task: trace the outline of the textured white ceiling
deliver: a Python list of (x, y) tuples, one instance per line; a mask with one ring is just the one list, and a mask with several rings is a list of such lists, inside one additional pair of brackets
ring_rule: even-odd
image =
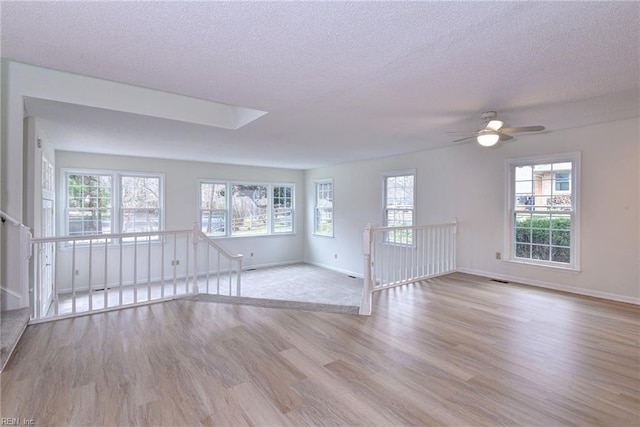
[(446, 132), (477, 129), (481, 112), (496, 109), (509, 126), (544, 124), (550, 131), (640, 115), (640, 4), (636, 2), (44, 2), (1, 2), (1, 56), (22, 62), (269, 112), (237, 131), (35, 99), (27, 101), (27, 113), (41, 117), (48, 136), (59, 149), (297, 168), (302, 169), (446, 146), (459, 137)]

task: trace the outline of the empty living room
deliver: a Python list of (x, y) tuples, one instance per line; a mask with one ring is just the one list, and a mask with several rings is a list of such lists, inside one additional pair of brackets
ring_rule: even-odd
[(640, 426), (640, 2), (523, 2), (287, 1), (29, 2), (0, 0), (0, 425), (144, 425), (301, 426), (305, 425), (420, 426)]

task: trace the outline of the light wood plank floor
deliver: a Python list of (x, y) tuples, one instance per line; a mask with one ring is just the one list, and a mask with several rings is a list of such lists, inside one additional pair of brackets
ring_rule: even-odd
[(1, 376), (1, 416), (32, 419), (40, 425), (246, 425), (267, 426), (294, 425), (418, 425), (487, 426), (503, 425), (576, 426), (640, 426), (640, 307), (510, 284), (506, 285), (459, 273), (376, 294), (373, 316), (365, 317), (182, 300), (30, 326)]

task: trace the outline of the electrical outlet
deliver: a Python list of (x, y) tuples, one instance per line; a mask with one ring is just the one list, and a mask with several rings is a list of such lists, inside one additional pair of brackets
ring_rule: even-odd
[(76, 268), (75, 273), (76, 276), (79, 275), (79, 269), (78, 271)]
[(334, 254), (334, 258), (337, 259), (338, 258), (338, 254), (336, 254), (338, 253)]
[(172, 260), (171, 263), (172, 266), (176, 266), (180, 264), (180, 261), (178, 260)]
[(495, 255), (495, 259), (497, 260), (501, 260), (501, 252), (496, 252)]

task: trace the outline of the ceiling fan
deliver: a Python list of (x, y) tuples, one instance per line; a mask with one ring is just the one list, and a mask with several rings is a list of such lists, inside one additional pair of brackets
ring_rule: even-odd
[(461, 142), (473, 139), (476, 139), (479, 144), (486, 147), (490, 147), (500, 142), (508, 141), (515, 138), (509, 134), (515, 133), (528, 132), (539, 132), (545, 130), (545, 126), (533, 126), (513, 127), (507, 128), (503, 127), (505, 123), (501, 120), (497, 119), (497, 113), (494, 111), (488, 111), (481, 114), (481, 117), (483, 121), (483, 128), (474, 133), (474, 135), (456, 140), (453, 142)]

